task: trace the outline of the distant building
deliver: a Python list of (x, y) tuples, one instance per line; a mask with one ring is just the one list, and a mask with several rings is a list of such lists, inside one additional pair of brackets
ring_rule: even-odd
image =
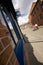
[(43, 25), (43, 0), (37, 0), (37, 2), (33, 2), (32, 5), (30, 12), (29, 18), (31, 26), (32, 25), (36, 25), (34, 24)]

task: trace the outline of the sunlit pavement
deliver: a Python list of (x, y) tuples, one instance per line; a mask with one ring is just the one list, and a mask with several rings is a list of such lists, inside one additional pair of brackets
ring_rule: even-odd
[[(26, 36), (31, 45), (33, 49), (33, 53), (37, 60), (39, 62), (43, 63), (43, 26), (39, 26), (39, 29), (34, 31), (32, 30), (33, 29), (28, 26), (24, 26), (26, 27), (21, 27), (22, 32), (24, 36)], [(34, 60), (33, 59), (33, 61), (34, 61)]]

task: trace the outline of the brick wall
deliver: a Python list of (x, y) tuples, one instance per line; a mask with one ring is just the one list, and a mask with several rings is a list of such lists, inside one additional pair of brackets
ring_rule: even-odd
[[(11, 43), (11, 41), (8, 29), (6, 27), (2, 25), (1, 20), (0, 23), (0, 65), (19, 65), (19, 63), (13, 50)], [(7, 35), (7, 33), (8, 33), (8, 34)]]
[[(29, 19), (32, 26), (33, 25), (37, 24), (40, 25), (38, 26), (43, 25), (43, 18), (40, 17), (43, 17), (43, 13), (42, 8), (43, 10), (41, 3), (42, 2), (38, 2), (34, 9), (32, 14), (29, 15)], [(41, 15), (40, 16), (40, 14), (41, 14)]]

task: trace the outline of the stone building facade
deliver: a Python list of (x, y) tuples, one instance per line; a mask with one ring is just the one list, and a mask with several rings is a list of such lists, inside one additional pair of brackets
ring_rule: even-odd
[(35, 25), (36, 24), (40, 26), (41, 25), (43, 25), (43, 0), (37, 0), (37, 2), (33, 2), (32, 5), (30, 12), (30, 14), (28, 18), (29, 18), (30, 22), (31, 25)]

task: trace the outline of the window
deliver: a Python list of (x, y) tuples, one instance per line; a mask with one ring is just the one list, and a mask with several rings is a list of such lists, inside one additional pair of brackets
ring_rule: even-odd
[(39, 10), (40, 6), (39, 2), (36, 6), (36, 10)]
[(40, 19), (43, 19), (43, 14), (40, 13)]
[(34, 17), (34, 13), (33, 11), (33, 15)]
[(37, 5), (36, 10), (38, 10), (38, 6)]
[(43, 2), (42, 0), (42, 4), (43, 6)]

